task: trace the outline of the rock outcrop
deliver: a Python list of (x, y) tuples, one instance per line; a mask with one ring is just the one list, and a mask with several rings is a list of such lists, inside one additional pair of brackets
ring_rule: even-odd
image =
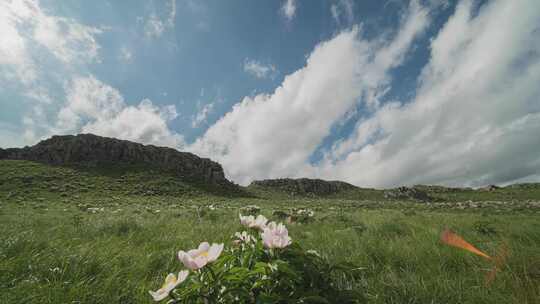
[(271, 179), (254, 181), (249, 185), (270, 189), (286, 192), (293, 195), (328, 195), (337, 193), (343, 191), (358, 189), (356, 186), (340, 181), (329, 181), (318, 179), (299, 178), (299, 179), (284, 178), (282, 179)]
[(406, 187), (402, 186), (404, 187), (400, 187), (393, 189), (385, 190), (384, 195), (386, 199), (412, 200), (426, 202), (431, 200), (431, 197), (424, 191), (418, 189), (414, 187)]
[(495, 185), (488, 185), (482, 188), (480, 188), (480, 190), (485, 191), (495, 191), (501, 188)]
[(98, 136), (91, 134), (81, 134), (77, 135), (54, 136), (30, 147), (18, 148), (0, 149), (0, 159), (25, 160), (34, 161), (54, 165), (89, 164), (144, 164), (160, 169), (169, 171), (186, 180), (197, 180), (212, 184), (233, 185), (225, 177), (223, 170), (220, 164), (209, 159), (199, 157), (192, 153), (180, 152), (175, 149), (150, 145), (145, 145), (128, 141)]

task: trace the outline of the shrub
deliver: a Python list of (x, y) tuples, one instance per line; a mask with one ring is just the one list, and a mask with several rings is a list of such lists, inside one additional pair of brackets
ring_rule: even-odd
[(255, 205), (248, 205), (241, 208), (240, 209), (240, 213), (248, 215), (256, 215), (261, 212), (259, 211), (261, 210), (259, 206)]
[(478, 221), (473, 224), (473, 226), (474, 230), (479, 233), (482, 234), (486, 235), (495, 234), (497, 233), (496, 229), (493, 226), (491, 222), (487, 221)]

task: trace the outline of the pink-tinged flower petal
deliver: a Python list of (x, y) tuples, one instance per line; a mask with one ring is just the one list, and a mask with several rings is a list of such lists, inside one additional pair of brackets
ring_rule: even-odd
[(153, 297), (154, 301), (160, 301), (168, 297), (171, 291), (174, 289), (181, 283), (186, 279), (189, 273), (188, 271), (183, 271), (179, 272), (178, 277), (171, 273), (166, 277), (164, 285), (158, 290), (154, 292), (155, 291), (149, 291), (150, 295)]
[(199, 256), (193, 260), (196, 266), (196, 269), (199, 269), (205, 266), (208, 262), (208, 260), (206, 256)]
[(208, 252), (208, 262), (212, 262), (216, 260), (219, 257), (223, 250), (224, 246), (224, 244), (217, 244), (213, 243)]
[(159, 290), (155, 292), (153, 291), (149, 291), (149, 293), (156, 302), (160, 301), (168, 297), (169, 294), (164, 292), (160, 290)]
[(185, 281), (187, 278), (189, 274), (189, 271), (185, 270), (178, 272), (177, 285)]
[(199, 245), (198, 250), (205, 252), (207, 252), (209, 250), (210, 246), (211, 245), (207, 242), (203, 242)]
[(291, 244), (291, 239), (288, 235), (288, 231), (283, 224), (276, 225), (276, 222), (270, 222), (266, 227), (263, 232), (262, 237), (264, 247), (269, 248), (282, 248), (286, 247)]
[(191, 256), (187, 253), (183, 251), (179, 251), (178, 256), (181, 262), (182, 262), (185, 267), (191, 270), (196, 270), (200, 268)]
[(200, 256), (201, 251), (198, 249), (192, 249), (188, 251), (187, 252), (187, 253), (190, 257), (194, 258), (198, 256), (199, 254)]

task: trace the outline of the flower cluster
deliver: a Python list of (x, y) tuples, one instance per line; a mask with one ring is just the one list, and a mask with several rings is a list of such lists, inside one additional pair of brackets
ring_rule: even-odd
[(314, 215), (314, 211), (310, 209), (306, 208), (307, 209), (298, 209), (296, 212), (296, 213), (298, 216), (313, 217)]
[(361, 278), (356, 272), (359, 268), (351, 264), (330, 262), (324, 255), (312, 250), (304, 251), (297, 241), (293, 243), (284, 224), (270, 221), (262, 215), (239, 215), (240, 223), (244, 229), (234, 234), (232, 238), (233, 246), (203, 242), (195, 249), (178, 252), (178, 258), (185, 268), (176, 275), (171, 273), (166, 278), (162, 287), (156, 291), (149, 291), (155, 301), (168, 300), (167, 304), (190, 303), (198, 304), (235, 303), (365, 303), (363, 294), (352, 289)]
[[(291, 244), (291, 239), (288, 235), (288, 230), (282, 223), (268, 222), (267, 218), (262, 215), (255, 217), (252, 215), (246, 216), (240, 215), (240, 223), (251, 230), (260, 232), (261, 242), (265, 248), (269, 249), (280, 248), (285, 248)], [(197, 273), (202, 278), (206, 272), (205, 267), (208, 267), (208, 271), (214, 278), (216, 275), (209, 264), (217, 261), (224, 249), (224, 244), (217, 244), (215, 243), (211, 245), (207, 242), (202, 242), (197, 249), (186, 251), (179, 250), (178, 254), (178, 258), (186, 268)], [(181, 299), (177, 299), (173, 291), (183, 282), (188, 278), (189, 272), (187, 269), (179, 272), (178, 276), (171, 273), (166, 277), (164, 285), (156, 291), (148, 291), (155, 301), (160, 301), (169, 297), (173, 298), (167, 303), (177, 303)], [(237, 245), (241, 243), (256, 245), (259, 241), (253, 234), (247, 231), (234, 233), (236, 239), (232, 242)]]
[(268, 222), (268, 219), (262, 215), (260, 215), (255, 218), (252, 216), (242, 216), (240, 213), (240, 221), (242, 225), (249, 228), (256, 229), (262, 231), (261, 237), (264, 247), (269, 249), (276, 248), (284, 248), (291, 244), (291, 238), (289, 237), (287, 228), (281, 223), (278, 224), (274, 222)]

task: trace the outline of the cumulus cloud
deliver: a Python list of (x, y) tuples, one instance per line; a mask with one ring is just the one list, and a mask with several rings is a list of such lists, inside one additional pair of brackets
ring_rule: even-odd
[[(454, 14), (431, 43), (431, 57), (420, 78), (416, 97), (408, 102), (387, 104), (379, 108), (370, 119), (358, 123), (353, 136), (335, 146), (328, 154), (324, 163), (318, 170), (324, 177), (341, 178), (357, 184), (371, 186), (390, 186), (402, 184), (429, 183), (478, 186), (493, 183), (505, 183), (537, 175), (540, 170), (540, 139), (537, 135), (540, 131), (540, 105), (538, 101), (540, 76), (540, 42), (537, 38), (540, 27), (540, 5), (534, 1), (493, 1), (482, 7), (477, 15), (473, 15), (473, 5), (471, 1), (463, 1), (458, 6)], [(374, 134), (380, 134), (378, 140), (373, 140)]]
[(76, 77), (66, 88), (66, 102), (58, 113), (56, 123), (51, 133), (55, 134), (84, 133), (93, 133), (99, 135), (124, 139), (149, 144), (153, 144), (181, 148), (183, 144), (183, 137), (169, 129), (167, 123), (178, 116), (175, 107), (171, 105), (162, 107), (155, 106), (150, 100), (145, 99), (135, 106), (127, 105), (118, 90), (103, 83), (92, 76), (87, 77)]
[(73, 64), (90, 62), (98, 60), (99, 45), (96, 40), (95, 36), (101, 33), (101, 29), (81, 24), (72, 19), (46, 14), (41, 8), (38, 1), (32, 0), (23, 0), (19, 1), (0, 1), (0, 70), (4, 79), (18, 81), (29, 86), (37, 78), (39, 73), (37, 61), (43, 57), (42, 51), (52, 54), (54, 58), (66, 64)]
[(296, 4), (296, 0), (285, 0), (282, 5), (280, 10), (284, 17), (289, 21), (293, 19), (296, 13), (297, 6)]
[[(410, 34), (412, 19), (419, 19), (424, 21), (413, 23), (417, 34), (422, 32), (428, 24), (427, 16), (420, 6), (415, 5), (403, 23), (407, 36), (400, 31), (393, 40), (384, 43), (368, 41), (362, 38), (361, 29), (357, 28), (343, 32), (327, 42), (320, 43), (309, 56), (305, 67), (285, 77), (282, 85), (271, 94), (262, 94), (252, 97), (247, 97), (217, 122), (189, 148), (193, 151), (212, 157), (222, 162), (229, 176), (243, 185), (253, 179), (272, 177), (295, 176), (305, 175), (311, 167), (307, 162), (311, 154), (324, 138), (328, 135), (333, 124), (344, 116), (357, 104), (359, 97), (373, 89), (383, 85), (387, 78), (386, 73), (404, 57), (394, 50), (406, 51), (406, 41), (410, 45), (415, 35)], [(385, 53), (379, 59), (374, 54)]]
[[(429, 61), (419, 77), (416, 93), (412, 99), (389, 101), (384, 96), (392, 84), (391, 70), (402, 63), (417, 36), (424, 32), (429, 23), (429, 12), (416, 1), (412, 1), (402, 18), (398, 31), (392, 36), (367, 40), (363, 38), (361, 28), (345, 31), (328, 41), (320, 43), (309, 56), (305, 67), (285, 77), (283, 83), (273, 93), (247, 97), (217, 122), (189, 148), (193, 151), (215, 158), (223, 164), (229, 177), (244, 185), (254, 179), (305, 176), (344, 180), (362, 186), (382, 187), (421, 183), (480, 186), (491, 183), (505, 184), (514, 181), (540, 180), (540, 136), (540, 86), (540, 39), (540, 5), (533, 1), (516, 1), (491, 1), (476, 9), (472, 1), (462, 1), (443, 27), (431, 40)], [(351, 135), (334, 143), (319, 163), (309, 163), (310, 156), (329, 133), (332, 125), (340, 123), (359, 103), (368, 106), (368, 116), (359, 120)]]
[(277, 71), (274, 65), (270, 64), (264, 64), (258, 61), (251, 59), (246, 58), (243, 67), (244, 71), (252, 75), (257, 78), (261, 79), (269, 77), (273, 77), (276, 73)]

